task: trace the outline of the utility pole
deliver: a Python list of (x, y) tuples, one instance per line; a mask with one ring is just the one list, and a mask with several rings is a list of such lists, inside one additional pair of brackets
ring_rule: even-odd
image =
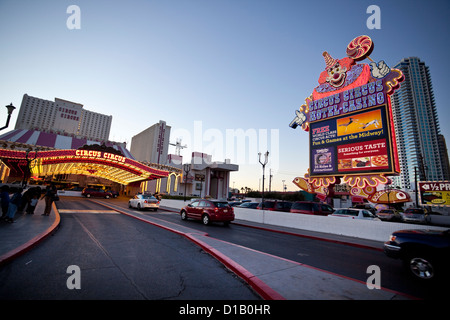
[(270, 168), (269, 182), (269, 192), (271, 192), (271, 183), (273, 175), (271, 174), (271, 170)]
[(258, 153), (259, 159), (259, 161), (262, 166), (263, 171), (262, 184), (262, 208), (264, 211), (264, 187), (265, 171), (265, 167), (268, 161), (269, 152), (267, 150), (266, 153), (264, 155), (265, 157), (263, 163), (261, 160), (261, 152)]
[(417, 174), (417, 167), (414, 167), (415, 184), (415, 203), (417, 209), (418, 207), (418, 191)]

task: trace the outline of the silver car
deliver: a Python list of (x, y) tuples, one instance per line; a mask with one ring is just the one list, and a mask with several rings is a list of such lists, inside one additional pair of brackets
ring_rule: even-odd
[(128, 205), (129, 208), (135, 208), (139, 210), (150, 209), (154, 209), (152, 210), (157, 211), (159, 207), (159, 203), (160, 203), (158, 199), (151, 195), (143, 194), (138, 194), (133, 197), (133, 198), (129, 200)]
[(402, 215), (403, 222), (421, 223), (425, 224), (430, 222), (430, 216), (426, 213), (424, 209), (420, 208), (407, 208)]
[(393, 209), (382, 209), (376, 214), (381, 220), (386, 221), (402, 221), (403, 219), (401, 215), (399, 214), (397, 210)]
[(368, 210), (364, 209), (350, 208), (346, 208), (342, 209), (339, 209), (327, 216), (336, 217), (341, 217), (353, 219), (357, 219), (374, 220), (379, 221), (380, 219), (373, 214)]

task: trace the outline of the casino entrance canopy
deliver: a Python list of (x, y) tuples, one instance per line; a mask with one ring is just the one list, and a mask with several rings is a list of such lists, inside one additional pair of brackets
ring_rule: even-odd
[(50, 176), (60, 174), (74, 174), (95, 176), (113, 181), (125, 185), (135, 182), (150, 180), (168, 177), (171, 171), (151, 167), (135, 160), (118, 154), (103, 151), (91, 150), (44, 150), (34, 151), (31, 147), (28, 151), (22, 150), (0, 149), (0, 159), (10, 170), (9, 176), (19, 177), (23, 177), (27, 171), (26, 169), (28, 161), (31, 172), (31, 176)]

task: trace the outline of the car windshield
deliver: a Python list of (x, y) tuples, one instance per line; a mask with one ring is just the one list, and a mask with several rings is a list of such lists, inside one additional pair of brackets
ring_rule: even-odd
[(406, 213), (415, 214), (424, 214), (424, 211), (421, 209), (408, 209), (404, 212)]
[(213, 202), (216, 207), (221, 208), (227, 207), (229, 206), (228, 202)]
[(275, 202), (273, 202), (265, 201), (264, 203), (264, 207), (267, 208), (273, 208), (275, 204)]
[(374, 217), (372, 213), (370, 211), (366, 210), (362, 210), (363, 217)]
[(356, 216), (358, 216), (359, 211), (357, 210), (348, 209), (346, 212), (347, 215)]

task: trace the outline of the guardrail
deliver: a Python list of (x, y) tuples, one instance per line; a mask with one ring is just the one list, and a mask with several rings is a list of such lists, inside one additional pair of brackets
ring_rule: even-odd
[[(347, 236), (378, 241), (387, 241), (392, 232), (404, 229), (425, 229), (446, 230), (447, 228), (426, 225), (366, 220), (327, 216), (318, 216), (276, 211), (261, 210), (241, 208), (234, 207), (234, 210), (236, 219), (255, 222), (265, 224), (306, 230)], [(166, 199), (161, 199), (161, 206), (165, 206), (179, 210), (190, 202), (189, 201)]]

